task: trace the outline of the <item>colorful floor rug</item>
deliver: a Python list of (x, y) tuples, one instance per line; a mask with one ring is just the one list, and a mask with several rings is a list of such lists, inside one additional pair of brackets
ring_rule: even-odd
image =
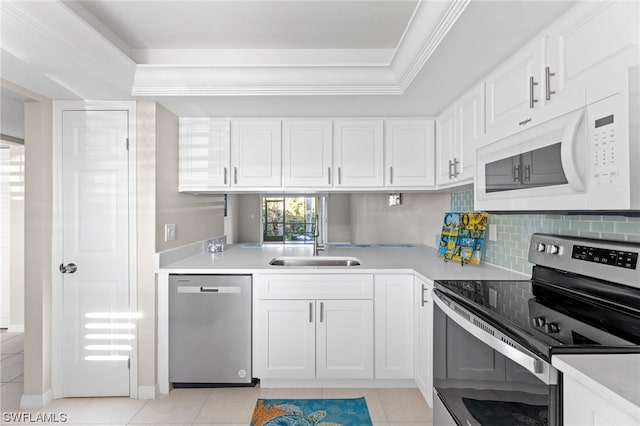
[(372, 426), (365, 399), (365, 397), (350, 399), (258, 399), (251, 420), (250, 426)]

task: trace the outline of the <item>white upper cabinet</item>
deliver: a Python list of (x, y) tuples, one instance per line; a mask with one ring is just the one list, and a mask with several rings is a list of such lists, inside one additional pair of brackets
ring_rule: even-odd
[(385, 150), (386, 170), (385, 187), (431, 187), (435, 185), (435, 126), (433, 120), (402, 119), (385, 120)]
[(285, 188), (330, 188), (332, 184), (332, 120), (284, 120), (283, 125), (283, 133), (282, 137), (283, 149), (282, 153), (283, 169), (283, 182)]
[(547, 41), (545, 77), (550, 84), (545, 91), (545, 100), (552, 102), (560, 102), (586, 94), (588, 104), (616, 92), (617, 84), (626, 80), (627, 69), (638, 63), (639, 49), (638, 51), (639, 37), (638, 20), (640, 4), (636, 1), (617, 1), (615, 2), (583, 2), (574, 8), (551, 27), (547, 35)]
[(437, 122), (437, 185), (451, 185), (467, 183), (473, 179), (475, 170), (475, 151), (479, 140), (484, 134), (484, 85), (480, 84), (464, 95), (438, 117)]
[(264, 188), (280, 188), (282, 184), (281, 151), (281, 120), (233, 120), (231, 132), (232, 138), (231, 149), (232, 185), (236, 187), (253, 188), (257, 189)]
[(207, 191), (230, 187), (230, 122), (226, 120), (218, 120), (206, 118), (180, 118), (179, 125), (179, 191)]
[(486, 133), (494, 140), (513, 134), (518, 131), (588, 104), (617, 92), (621, 83), (627, 82), (629, 68), (638, 64), (639, 60), (638, 20), (640, 4), (634, 1), (612, 1), (608, 2), (581, 2), (543, 32), (486, 78)]
[(487, 133), (511, 134), (532, 123), (532, 111), (541, 105), (540, 101), (543, 95), (543, 86), (541, 81), (542, 55), (541, 42), (534, 40), (504, 63), (486, 78), (486, 121)]
[(384, 183), (383, 162), (384, 151), (383, 146), (383, 120), (335, 120), (334, 125), (334, 162), (333, 179), (334, 187), (345, 188), (382, 188)]

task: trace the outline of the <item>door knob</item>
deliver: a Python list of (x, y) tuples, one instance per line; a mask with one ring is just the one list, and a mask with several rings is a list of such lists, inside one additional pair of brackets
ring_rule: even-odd
[(59, 269), (61, 273), (68, 273), (72, 274), (76, 272), (77, 271), (77, 267), (76, 264), (72, 263), (70, 263), (66, 265), (62, 264), (60, 264)]

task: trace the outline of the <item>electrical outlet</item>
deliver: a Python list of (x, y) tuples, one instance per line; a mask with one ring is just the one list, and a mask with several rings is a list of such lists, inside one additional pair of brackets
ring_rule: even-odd
[(172, 241), (176, 239), (176, 225), (174, 224), (165, 224), (164, 232), (165, 238), (164, 237), (165, 242), (168, 241)]
[(497, 241), (497, 226), (494, 224), (489, 224), (489, 241)]

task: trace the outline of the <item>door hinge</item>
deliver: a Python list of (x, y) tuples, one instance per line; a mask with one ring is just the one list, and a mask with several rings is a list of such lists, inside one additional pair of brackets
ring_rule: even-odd
[(126, 149), (128, 152), (129, 148), (129, 138), (127, 138), (126, 141)]

